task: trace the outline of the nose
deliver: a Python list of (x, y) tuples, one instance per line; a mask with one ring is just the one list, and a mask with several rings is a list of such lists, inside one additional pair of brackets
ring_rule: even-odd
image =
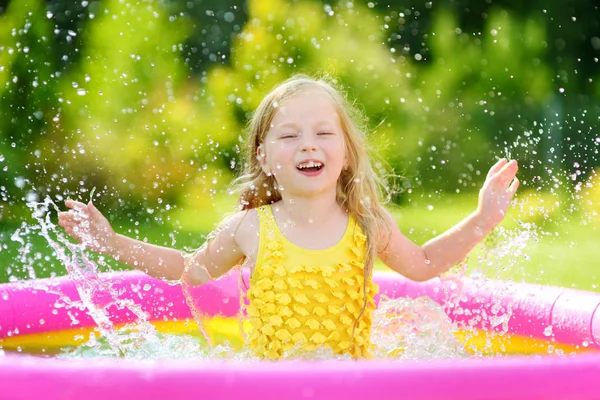
[(317, 150), (317, 147), (314, 140), (313, 136), (309, 134), (304, 134), (306, 135), (302, 135), (301, 151), (306, 152), (313, 152)]

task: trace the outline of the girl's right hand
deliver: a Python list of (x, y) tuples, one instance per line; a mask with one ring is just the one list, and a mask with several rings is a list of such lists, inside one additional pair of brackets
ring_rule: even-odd
[(112, 249), (116, 235), (109, 222), (93, 204), (91, 201), (87, 204), (72, 200), (68, 200), (64, 203), (70, 210), (66, 212), (60, 212), (58, 216), (58, 224), (65, 229), (66, 233), (90, 250), (102, 253), (109, 253)]

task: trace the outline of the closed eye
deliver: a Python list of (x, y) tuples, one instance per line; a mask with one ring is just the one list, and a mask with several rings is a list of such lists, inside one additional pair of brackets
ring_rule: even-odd
[(280, 135), (280, 139), (293, 138), (294, 138), (298, 135), (294, 134), (285, 134), (281, 136)]
[(335, 133), (331, 132), (319, 132), (318, 135), (335, 135)]

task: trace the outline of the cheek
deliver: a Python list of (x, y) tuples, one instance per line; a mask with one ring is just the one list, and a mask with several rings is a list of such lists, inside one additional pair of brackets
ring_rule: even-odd
[(295, 146), (290, 142), (281, 141), (273, 144), (273, 154), (276, 158), (280, 159), (284, 159), (290, 156), (290, 154), (294, 155)]
[[(271, 144), (268, 148), (268, 152), (267, 163), (274, 169), (278, 166), (284, 167), (288, 165), (293, 163), (294, 157), (294, 150), (290, 146), (280, 142), (276, 142)], [(277, 168), (279, 170), (282, 168)]]
[(328, 154), (328, 159), (333, 160), (343, 162), (343, 161), (345, 157), (345, 148), (343, 142), (335, 142), (331, 141), (333, 142), (328, 143), (326, 147), (325, 148)]

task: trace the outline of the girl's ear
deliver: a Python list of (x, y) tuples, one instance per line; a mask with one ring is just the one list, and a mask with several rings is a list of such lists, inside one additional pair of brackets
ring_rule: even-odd
[(256, 156), (258, 161), (260, 164), (264, 172), (267, 176), (271, 176), (271, 172), (268, 166), (266, 156), (264, 149), (264, 145), (261, 143), (257, 148)]

